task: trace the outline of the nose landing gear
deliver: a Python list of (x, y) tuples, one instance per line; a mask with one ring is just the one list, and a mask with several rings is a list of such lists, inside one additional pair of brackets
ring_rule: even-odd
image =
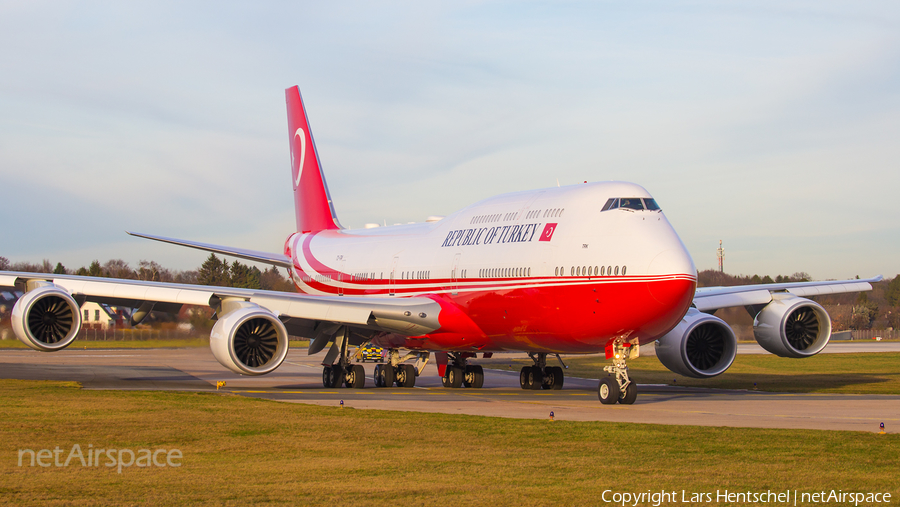
[(612, 375), (601, 379), (598, 388), (598, 398), (602, 404), (613, 404), (617, 403), (629, 405), (635, 402), (637, 395), (637, 387), (635, 382), (629, 378), (626, 360), (639, 357), (639, 345), (635, 343), (626, 343), (622, 337), (607, 346), (607, 358), (612, 358), (614, 364), (604, 367), (604, 371)]

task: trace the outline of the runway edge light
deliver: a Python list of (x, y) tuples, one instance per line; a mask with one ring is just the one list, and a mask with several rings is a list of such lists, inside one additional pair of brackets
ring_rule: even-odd
[(554, 421), (554, 413), (552, 410), (550, 413), (549, 419), (550, 421)]
[(881, 422), (880, 425), (880, 433), (878, 434), (885, 434), (885, 426), (883, 422)]

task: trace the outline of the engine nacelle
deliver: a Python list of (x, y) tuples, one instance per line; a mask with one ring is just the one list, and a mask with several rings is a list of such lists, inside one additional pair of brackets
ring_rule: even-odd
[(225, 367), (236, 373), (244, 375), (260, 375), (270, 373), (284, 361), (288, 351), (288, 334), (283, 323), (270, 311), (250, 302), (225, 300), (222, 304), (222, 313), (211, 331), (210, 340), (210, 348), (216, 359)]
[(721, 374), (730, 367), (736, 355), (737, 339), (732, 329), (722, 320), (714, 316), (702, 313), (692, 307), (678, 325), (656, 342), (656, 354), (661, 363), (675, 373), (694, 378), (707, 378)]
[(28, 291), (17, 301), (12, 310), (11, 317), (12, 328), (17, 338), (30, 348), (41, 351), (50, 352), (63, 349), (73, 342), (81, 326), (80, 307), (71, 295), (60, 287), (48, 282), (36, 282), (37, 287)]
[(775, 293), (773, 297), (773, 301), (764, 307), (754, 318), (754, 336), (759, 345), (768, 351), (782, 357), (801, 358), (813, 356), (818, 353), (827, 345), (831, 335), (831, 324), (830, 317), (824, 308), (816, 302), (789, 294)]

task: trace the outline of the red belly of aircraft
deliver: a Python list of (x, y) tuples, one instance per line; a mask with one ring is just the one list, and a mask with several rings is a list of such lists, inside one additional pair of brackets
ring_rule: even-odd
[(435, 295), (430, 297), (442, 305), (441, 328), (433, 334), (411, 338), (391, 337), (389, 345), (417, 349), (469, 351), (523, 350), (558, 353), (587, 353), (602, 350), (609, 341), (619, 336), (638, 339), (641, 344), (651, 342), (675, 326), (690, 306), (696, 285), (692, 277), (655, 277), (648, 281), (615, 281), (607, 280), (570, 285), (532, 287)]

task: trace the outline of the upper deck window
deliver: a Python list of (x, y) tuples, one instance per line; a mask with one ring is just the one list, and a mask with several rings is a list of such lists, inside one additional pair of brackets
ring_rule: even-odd
[(651, 198), (625, 197), (621, 198), (610, 198), (604, 205), (601, 211), (605, 211), (620, 208), (634, 210), (645, 210), (656, 211), (660, 209), (655, 200)]

